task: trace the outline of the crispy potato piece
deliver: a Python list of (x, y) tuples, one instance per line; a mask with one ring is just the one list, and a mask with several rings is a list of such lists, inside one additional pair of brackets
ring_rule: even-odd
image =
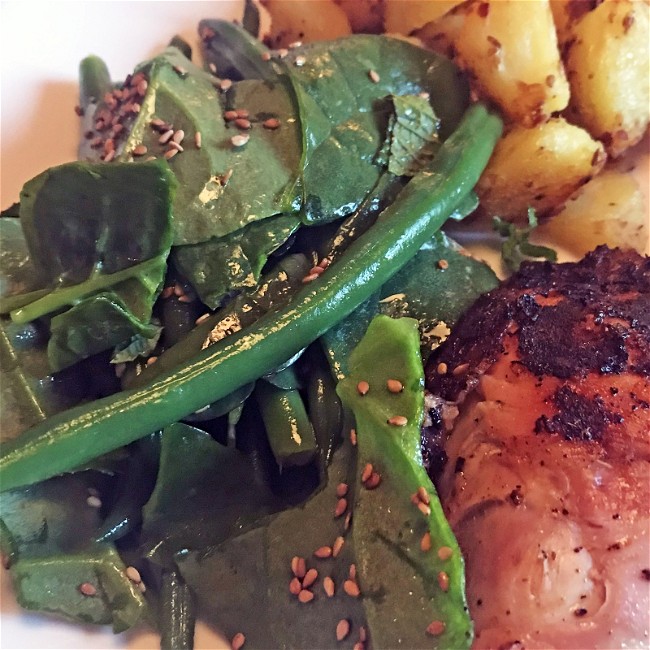
[(572, 29), (579, 19), (587, 13), (593, 10), (603, 0), (550, 0), (550, 4), (555, 24), (558, 37), (558, 41), (561, 47), (567, 43), (572, 37)]
[(548, 0), (536, 0), (530, 3), (519, 0), (473, 0), (457, 9), (464, 14), (464, 20), (453, 43), (459, 64), (467, 70), (473, 79), (475, 90), (495, 101), (511, 120), (530, 126), (543, 122), (554, 112), (564, 109), (569, 101), (569, 89), (558, 49), (556, 31)]
[(332, 39), (351, 34), (351, 27), (345, 12), (332, 0), (311, 0), (307, 1), (285, 0), (262, 0), (261, 4), (266, 8), (270, 15), (271, 20), (270, 33), (265, 39), (271, 48), (277, 48), (285, 47), (295, 42), (308, 42)]
[(454, 45), (462, 29), (465, 20), (463, 4), (457, 6), (439, 18), (426, 24), (421, 28), (412, 33), (414, 34), (425, 46), (442, 55), (452, 59), (456, 56), (456, 51)]
[(612, 247), (632, 248), (641, 253), (648, 252), (650, 233), (649, 219), (643, 193), (634, 178), (628, 173), (612, 170), (606, 170), (589, 182), (572, 197), (561, 212), (539, 227), (538, 235), (558, 243), (580, 257), (600, 244), (606, 244)]
[(384, 27), (386, 32), (391, 33), (410, 34), (415, 30), (430, 22), (438, 19), (464, 0), (385, 0), (384, 17)]
[(566, 65), (572, 94), (571, 103), (572, 116), (595, 137), (603, 141), (609, 154), (616, 157), (643, 137), (650, 119), (650, 77), (648, 63), (650, 59), (649, 7), (645, 2), (625, 0), (610, 1), (601, 4), (581, 18), (572, 28), (572, 39), (567, 48)]
[(512, 220), (522, 219), (526, 217), (528, 207), (533, 207), (540, 216), (548, 213), (561, 204), (582, 185), (600, 171), (606, 158), (601, 144), (593, 140), (588, 133), (579, 127), (570, 124), (561, 118), (554, 118), (529, 130), (517, 124), (498, 142), (492, 157), (477, 186), (477, 190), (483, 209), (489, 214)]
[(340, 6), (347, 16), (353, 33), (373, 33), (378, 34), (383, 31), (384, 13), (384, 5), (383, 0), (334, 0), (335, 3)]

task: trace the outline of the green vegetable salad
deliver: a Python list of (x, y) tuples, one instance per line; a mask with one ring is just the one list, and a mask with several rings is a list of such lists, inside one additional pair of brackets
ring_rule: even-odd
[(81, 62), (80, 109), (83, 125), (78, 161), (47, 170), (25, 184), (19, 202), (0, 217), (0, 359), (2, 363), (0, 541), (20, 605), (82, 623), (109, 624), (117, 633), (144, 621), (159, 629), (163, 648), (192, 648), (196, 611), (232, 639), (233, 647), (268, 648), (467, 648), (472, 642), (472, 625), (465, 606), (463, 560), (421, 461), (420, 431), (423, 415), (423, 362), (469, 305), (498, 282), (494, 274), (439, 231), (448, 218), (460, 219), (477, 207), (474, 187), (501, 132), (501, 120), (481, 104), (470, 105), (467, 81), (449, 61), (401, 40), (363, 34), (274, 53), (233, 23), (205, 20), (199, 25), (205, 69), (193, 64), (188, 45), (178, 39), (119, 83), (111, 80), (104, 62), (93, 56)]

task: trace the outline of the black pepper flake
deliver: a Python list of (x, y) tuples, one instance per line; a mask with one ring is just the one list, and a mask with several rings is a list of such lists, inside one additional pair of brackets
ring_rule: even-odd
[(650, 581), (650, 569), (646, 568), (645, 568), (641, 570), (641, 577), (646, 580)]
[(584, 617), (588, 612), (588, 610), (584, 608), (579, 608), (574, 611), (574, 615), (577, 617)]
[(509, 495), (509, 498), (513, 505), (518, 506), (522, 504), (524, 499), (523, 500), (523, 495), (521, 491), (521, 486), (517, 485), (511, 492)]
[(619, 550), (621, 549), (621, 545), (620, 542), (615, 542), (607, 547), (607, 549), (608, 551)]
[(465, 463), (465, 458), (461, 456), (459, 456), (456, 461), (454, 469), (454, 473), (460, 473), (463, 471)]

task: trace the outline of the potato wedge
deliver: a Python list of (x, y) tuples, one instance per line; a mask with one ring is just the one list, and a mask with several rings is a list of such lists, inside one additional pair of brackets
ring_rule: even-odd
[(473, 0), (459, 7), (465, 18), (453, 44), (456, 51), (458, 63), (468, 71), (478, 92), (495, 101), (510, 119), (526, 126), (533, 126), (547, 120), (552, 113), (564, 109), (569, 102), (569, 89), (560, 56), (553, 17), (548, 0), (525, 2), (521, 0)]
[(593, 10), (603, 0), (550, 0), (550, 4), (556, 28), (559, 43), (561, 48), (571, 40), (573, 26), (587, 13)]
[(351, 34), (352, 30), (346, 14), (333, 0), (311, 0), (307, 1), (285, 0), (261, 0), (261, 4), (265, 7), (271, 18), (270, 33), (265, 39), (269, 46), (273, 48), (281, 48), (286, 47), (295, 42), (308, 42), (332, 39)]
[(477, 186), (477, 190), (483, 210), (492, 215), (496, 215), (509, 220), (525, 220), (529, 206), (534, 208), (539, 216), (549, 213), (601, 170), (606, 158), (602, 145), (591, 138), (585, 130), (570, 124), (561, 118), (553, 118), (547, 122), (530, 129), (516, 125), (498, 142), (492, 157)]
[(642, 138), (650, 120), (650, 32), (649, 7), (645, 2), (625, 0), (615, 1), (610, 0), (601, 4), (581, 18), (572, 28), (572, 39), (567, 49), (566, 66), (571, 89), (571, 115), (595, 137), (603, 141), (609, 154), (615, 158)]
[(348, 18), (351, 28), (354, 33), (373, 33), (378, 34), (383, 31), (384, 17), (384, 4), (383, 0), (334, 0), (337, 5), (344, 11)]
[(464, 0), (385, 0), (384, 17), (384, 28), (387, 33), (411, 34), (415, 30), (430, 22), (435, 21), (457, 5), (461, 4)]
[(581, 256), (602, 243), (613, 247), (632, 248), (641, 253), (649, 252), (650, 230), (649, 218), (644, 195), (634, 178), (628, 173), (608, 169), (582, 187), (567, 203), (563, 210), (538, 228), (538, 235), (560, 244), (573, 253)]

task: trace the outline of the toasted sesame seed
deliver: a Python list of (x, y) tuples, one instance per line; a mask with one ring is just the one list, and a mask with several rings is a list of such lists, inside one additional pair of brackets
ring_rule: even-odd
[(142, 156), (146, 154), (148, 150), (146, 146), (143, 144), (139, 144), (133, 149), (132, 154), (135, 156)]
[(103, 159), (106, 163), (110, 162), (114, 159), (115, 155), (115, 150), (110, 150), (109, 152), (104, 155)]
[(421, 551), (426, 552), (428, 552), (431, 548), (431, 537), (430, 532), (427, 531), (422, 537), (420, 543), (420, 547)]
[(147, 366), (151, 366), (152, 365), (157, 361), (158, 357), (156, 356), (152, 356), (147, 359), (146, 364)]
[(326, 576), (323, 580), (323, 588), (326, 594), (330, 598), (335, 595), (335, 584), (333, 580), (330, 576)]
[(420, 486), (417, 491), (417, 495), (419, 500), (428, 505), (430, 504), (431, 500), (430, 501), (430, 496), (426, 489), (422, 486)]
[(356, 598), (360, 596), (360, 590), (358, 585), (355, 580), (348, 579), (344, 583), (343, 588), (346, 594), (352, 597)]
[(232, 650), (241, 650), (245, 643), (246, 639), (245, 635), (241, 632), (237, 632), (232, 638), (231, 643)]
[(87, 497), (86, 501), (87, 505), (93, 508), (101, 508), (102, 504), (102, 502), (100, 498), (94, 495), (91, 495)]
[(344, 529), (345, 531), (349, 530), (351, 522), (352, 516), (351, 510), (347, 512), (344, 522)]
[(314, 584), (318, 577), (318, 571), (314, 568), (310, 568), (306, 573), (302, 581), (303, 588), (307, 588)]
[(281, 123), (280, 122), (277, 118), (269, 118), (263, 122), (263, 127), (270, 130), (274, 130), (280, 127)]
[(289, 53), (288, 49), (284, 48), (281, 48), (277, 50), (277, 54), (280, 59), (285, 58), (288, 54)]
[(354, 428), (350, 430), (350, 441), (352, 446), (356, 446), (357, 444), (357, 434), (355, 429)]
[(233, 83), (232, 80), (228, 79), (222, 79), (219, 85), (219, 86), (222, 91), (226, 91), (230, 89), (231, 88)]
[(358, 382), (357, 387), (357, 391), (360, 395), (364, 396), (365, 395), (369, 392), (370, 387), (367, 381), (362, 380)]
[(439, 259), (437, 263), (438, 268), (442, 270), (444, 270), (448, 269), (449, 265), (448, 261), (445, 259)]
[(130, 104), (128, 108), (130, 112), (136, 114), (140, 113), (141, 109), (141, 105), (138, 102), (134, 102)]
[(388, 418), (387, 423), (391, 425), (400, 427), (404, 426), (408, 423), (408, 419), (405, 416), (398, 415)]
[(370, 80), (374, 83), (378, 83), (380, 81), (380, 77), (378, 73), (374, 70), (372, 70), (372, 69), (368, 71), (368, 76)]
[(331, 264), (331, 260), (328, 258), (324, 258), (319, 262), (318, 266), (319, 266), (324, 270), (326, 270), (329, 266)]
[(160, 297), (163, 299), (167, 299), (171, 297), (174, 293), (174, 287), (172, 286), (166, 286), (161, 292)]
[(364, 487), (368, 490), (372, 490), (376, 488), (380, 485), (381, 481), (381, 476), (378, 472), (373, 472), (368, 480), (364, 483)]
[(149, 123), (152, 128), (157, 129), (161, 129), (168, 130), (168, 126), (166, 122), (160, 118), (157, 117), (152, 119)]
[(237, 117), (240, 118), (249, 118), (250, 114), (250, 113), (247, 109), (241, 108), (240, 109), (236, 109)]
[(319, 275), (319, 274), (314, 273), (310, 273), (302, 278), (302, 283), (306, 284), (312, 282), (317, 279), (318, 279)]
[(421, 513), (428, 517), (431, 513), (431, 507), (426, 504), (422, 502), (419, 502), (417, 506)]
[(442, 634), (445, 630), (445, 624), (441, 621), (436, 620), (430, 623), (426, 629), (426, 633), (433, 636), (438, 636)]
[(449, 591), (450, 580), (448, 575), (445, 571), (440, 571), (437, 576), (438, 583), (441, 589), (445, 592)]
[(118, 124), (113, 125), (111, 131), (113, 137), (117, 136), (120, 133), (124, 130), (124, 126), (123, 125), (118, 123)]
[(200, 131), (197, 131), (194, 136), (194, 139), (195, 145), (197, 149), (201, 149), (202, 145), (202, 135)]
[(469, 368), (469, 364), (468, 363), (464, 363), (455, 367), (452, 373), (454, 376), (458, 376), (465, 373), (468, 369)]
[(172, 137), (172, 141), (175, 143), (180, 144), (183, 140), (185, 136), (185, 131), (181, 129), (177, 129), (174, 133)]
[(241, 134), (233, 136), (230, 140), (233, 146), (237, 148), (241, 147), (247, 144), (250, 138), (249, 134)]
[(164, 158), (168, 160), (171, 160), (174, 156), (178, 154), (180, 152), (175, 148), (171, 148), (164, 152)]
[(211, 62), (208, 65), (208, 67), (211, 73), (215, 75), (217, 74), (217, 67), (215, 63)]
[(359, 640), (362, 644), (363, 643), (367, 640), (367, 632), (365, 627), (364, 626), (360, 626), (359, 631)]
[(354, 650), (365, 650), (365, 646), (363, 642), (358, 642), (354, 644), (353, 649)]
[(242, 118), (237, 118), (234, 122), (235, 126), (238, 128), (242, 129), (247, 130), (251, 128), (251, 123), (248, 119)]
[(302, 41), (295, 41), (291, 43), (288, 46), (289, 49), (294, 49), (298, 48), (302, 46)]
[(419, 93), (418, 96), (423, 99), (430, 99), (430, 93), (425, 91), (423, 91)]
[(346, 619), (341, 619), (338, 623), (336, 627), (336, 637), (337, 641), (341, 642), (349, 635), (350, 631), (350, 622)]
[(439, 559), (445, 561), (451, 558), (453, 554), (453, 549), (447, 546), (443, 546), (438, 549), (437, 555), (438, 554)]
[(175, 150), (179, 152), (183, 152), (185, 150), (184, 149), (181, 144), (178, 143), (172, 140), (168, 144), (169, 149), (171, 149)]
[(332, 551), (332, 556), (336, 558), (340, 553), (345, 543), (344, 537), (338, 536), (335, 540), (333, 544)]
[(141, 582), (136, 585), (139, 591), (143, 594), (145, 593), (147, 589), (145, 583), (143, 582)]
[(302, 590), (302, 586), (301, 582), (297, 577), (293, 577), (290, 582), (289, 585), (289, 590), (291, 594), (297, 596), (300, 592)]
[(305, 575), (306, 571), (306, 563), (304, 558), (298, 556), (294, 556), (291, 561), (291, 569), (295, 577), (302, 579)]
[(236, 119), (237, 119), (238, 115), (237, 116), (237, 111), (233, 110), (229, 110), (224, 112), (223, 116), (226, 121), (232, 121)]
[(181, 66), (175, 65), (174, 64), (173, 68), (175, 72), (181, 76), (183, 76), (187, 75), (187, 70)]
[(345, 496), (348, 492), (349, 487), (347, 483), (339, 483), (336, 489), (336, 493), (337, 497), (341, 497)]
[(176, 282), (174, 285), (173, 290), (174, 295), (178, 297), (184, 295), (185, 291), (183, 287), (180, 283)]
[(138, 83), (137, 88), (137, 92), (140, 96), (144, 96), (146, 94), (148, 87), (148, 83), (146, 79), (143, 79)]
[(300, 55), (296, 57), (294, 62), (297, 67), (301, 67), (305, 65), (306, 61), (306, 60), (305, 56), (301, 55)]
[(347, 509), (347, 500), (344, 498), (339, 498), (336, 505), (334, 512), (334, 517), (337, 518), (343, 515)]
[(100, 137), (95, 137), (90, 143), (90, 147), (94, 149), (101, 147), (103, 143), (103, 139)]
[(265, 62), (270, 60), (271, 59), (271, 55), (270, 52), (267, 51), (262, 53), (261, 58)]
[(325, 559), (331, 557), (332, 553), (332, 548), (329, 546), (322, 546), (315, 550), (313, 554), (316, 558)]
[(133, 566), (128, 566), (124, 572), (127, 578), (131, 581), (137, 584), (143, 581), (142, 580), (139, 570)]
[(387, 379), (387, 388), (389, 392), (394, 393), (402, 393), (404, 388), (402, 383), (398, 380), (394, 379)]
[(204, 322), (209, 318), (211, 314), (208, 312), (206, 312), (195, 320), (195, 325), (199, 325)]
[(298, 596), (298, 600), (302, 603), (307, 603), (313, 600), (314, 596), (313, 592), (307, 589), (303, 589), (299, 592)]
[(228, 184), (229, 181), (233, 174), (234, 169), (230, 168), (226, 173), (220, 177), (221, 183), (224, 187)]
[(364, 484), (370, 478), (373, 472), (373, 465), (369, 463), (367, 463), (364, 468), (361, 475), (361, 480)]
[(159, 144), (166, 144), (170, 141), (174, 134), (174, 130), (173, 129), (169, 129), (163, 133), (158, 139)]
[(78, 585), (78, 589), (82, 595), (89, 597), (95, 596), (97, 594), (97, 590), (95, 586), (89, 582), (85, 582)]
[(447, 373), (448, 367), (446, 363), (442, 362), (438, 364), (437, 369), (438, 374), (439, 374), (443, 375)]
[(349, 568), (348, 575), (351, 580), (355, 580), (357, 572), (356, 568), (356, 564), (352, 563)]

